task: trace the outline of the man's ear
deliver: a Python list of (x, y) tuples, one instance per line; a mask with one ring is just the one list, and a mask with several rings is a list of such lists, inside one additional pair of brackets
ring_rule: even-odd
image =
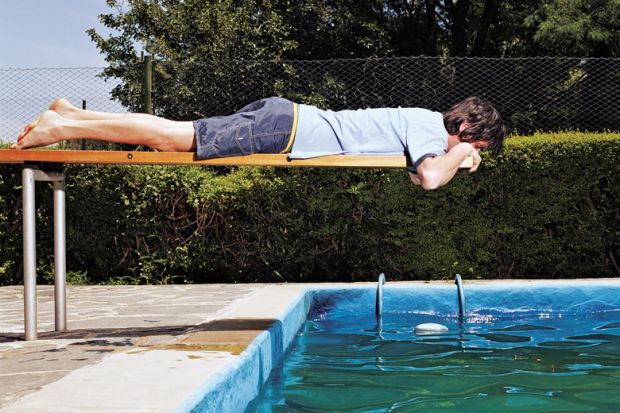
[(463, 121), (460, 125), (459, 127), (459, 131), (458, 135), (460, 136), (460, 135), (463, 131), (469, 127), (469, 123), (467, 121)]

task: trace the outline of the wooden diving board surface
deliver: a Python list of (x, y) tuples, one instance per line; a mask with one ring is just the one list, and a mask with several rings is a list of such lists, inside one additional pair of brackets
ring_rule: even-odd
[[(202, 160), (197, 160), (195, 152), (157, 152), (123, 151), (63, 150), (22, 150), (0, 149), (0, 163), (22, 164), (27, 163), (89, 164), (171, 165), (222, 166), (269, 166), (292, 167), (334, 167), (357, 168), (404, 168), (408, 165), (408, 159), (405, 155), (397, 156), (367, 155), (332, 155), (306, 159), (289, 159), (286, 154), (258, 154)], [(468, 168), (472, 166), (472, 158), (467, 158), (460, 168)]]

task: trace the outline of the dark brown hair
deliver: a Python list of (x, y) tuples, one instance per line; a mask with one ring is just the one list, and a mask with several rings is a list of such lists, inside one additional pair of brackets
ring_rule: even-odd
[[(487, 150), (491, 151), (493, 157), (497, 157), (501, 152), (506, 132), (506, 128), (499, 113), (489, 101), (475, 96), (466, 99), (454, 105), (448, 111), (443, 113), (444, 123), (445, 127), (449, 134), (457, 135), (462, 142), (470, 142), (478, 140), (489, 142)], [(467, 126), (464, 130), (460, 131), (459, 130), (463, 122), (467, 122)]]

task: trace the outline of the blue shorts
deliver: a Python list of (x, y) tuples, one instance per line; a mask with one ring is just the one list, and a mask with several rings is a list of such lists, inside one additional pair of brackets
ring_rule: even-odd
[(260, 153), (288, 153), (292, 147), (297, 123), (297, 104), (285, 99), (277, 97), (271, 97), (251, 103), (235, 113), (227, 116), (212, 117), (193, 121), (194, 126), (197, 150), (197, 159), (204, 159), (245, 155)]

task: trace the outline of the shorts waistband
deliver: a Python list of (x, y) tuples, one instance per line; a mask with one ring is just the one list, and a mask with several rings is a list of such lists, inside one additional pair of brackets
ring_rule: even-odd
[(287, 144), (285, 147), (280, 153), (288, 153), (291, 151), (295, 138), (298, 121), (298, 116), (299, 112), (298, 108), (298, 104), (293, 102), (293, 123), (290, 136), (289, 137)]

